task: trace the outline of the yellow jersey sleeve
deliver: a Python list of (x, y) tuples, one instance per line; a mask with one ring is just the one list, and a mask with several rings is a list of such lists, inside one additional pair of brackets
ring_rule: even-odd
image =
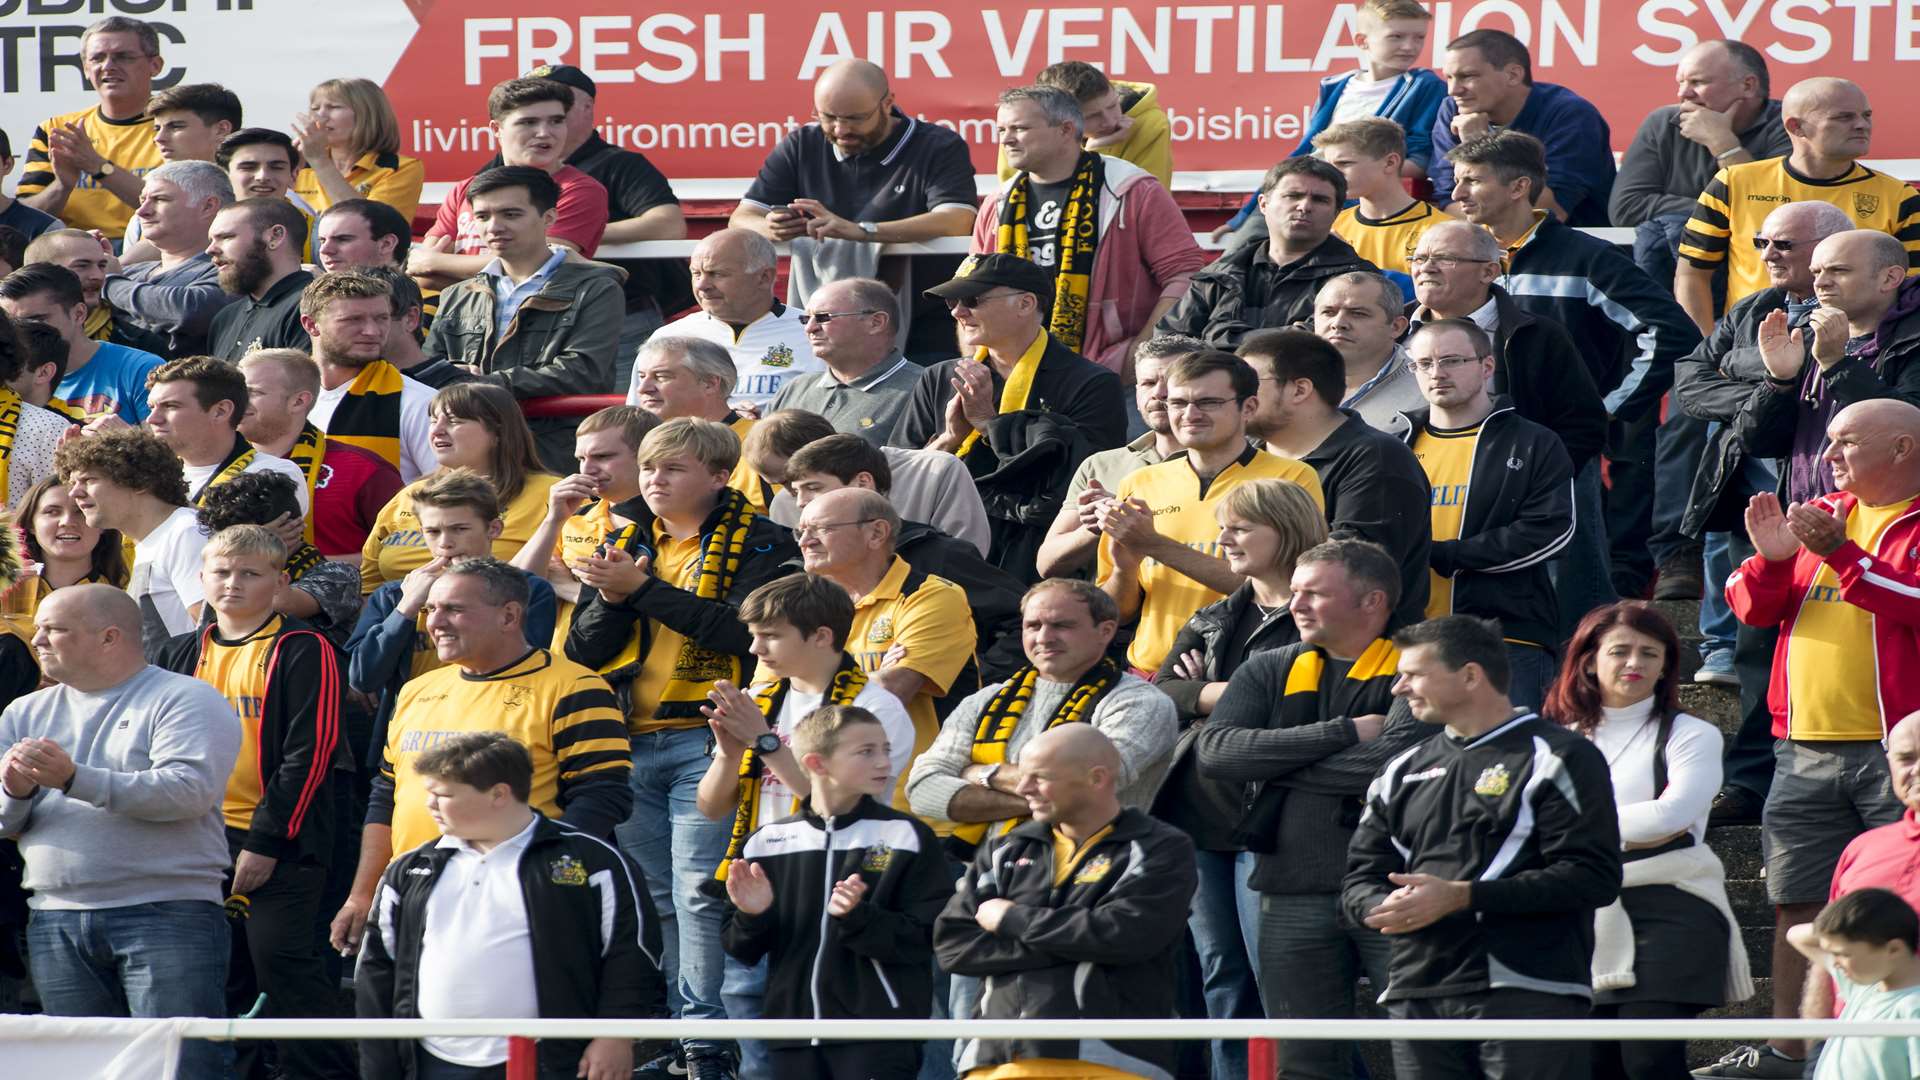
[(554, 703), (551, 718), (552, 742), (558, 763), (559, 800), (563, 805), (569, 801), (569, 789), (583, 777), (596, 772), (621, 771), (630, 768), (629, 730), (614, 693), (604, 679), (575, 666), (570, 684)]
[(914, 594), (901, 600), (895, 612), (894, 642), (907, 650), (901, 666), (917, 672), (934, 684), (936, 694), (945, 694), (977, 648), (977, 637), (971, 610), (964, 591), (958, 586), (943, 579), (928, 578)]
[(1721, 169), (1710, 181), (1698, 197), (1693, 211), (1685, 227), (1678, 250), (1680, 256), (1703, 268), (1711, 268), (1727, 260), (1731, 239), (1731, 209), (1729, 201), (1729, 170)]

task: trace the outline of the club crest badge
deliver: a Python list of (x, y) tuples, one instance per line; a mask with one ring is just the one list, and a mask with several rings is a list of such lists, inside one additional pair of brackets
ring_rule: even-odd
[(1100, 882), (1109, 874), (1112, 865), (1111, 857), (1103, 854), (1091, 858), (1079, 868), (1072, 878), (1072, 884), (1091, 884)]
[(876, 618), (869, 631), (867, 638), (869, 644), (883, 644), (892, 640), (894, 633), (890, 616), (882, 615)]
[(766, 367), (779, 368), (790, 368), (794, 362), (794, 353), (792, 347), (784, 343), (780, 343), (769, 347), (761, 359), (761, 364)]
[(584, 865), (570, 855), (564, 855), (550, 864), (549, 873), (551, 882), (556, 885), (583, 886), (588, 883), (588, 873)]
[(1506, 794), (1511, 787), (1511, 777), (1504, 764), (1496, 763), (1482, 771), (1475, 783), (1473, 790), (1478, 795), (1497, 798)]

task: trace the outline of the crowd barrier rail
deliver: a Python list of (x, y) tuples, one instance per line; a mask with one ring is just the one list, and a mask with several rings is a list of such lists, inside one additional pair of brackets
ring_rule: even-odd
[[(603, 244), (596, 249), (595, 259), (639, 260), (689, 257), (699, 241), (694, 239)], [(971, 238), (964, 236), (948, 236), (922, 242), (883, 244), (880, 251), (884, 255), (929, 256), (952, 256), (969, 254)], [(1622, 227), (1590, 227), (1579, 230), (1617, 245), (1632, 246), (1634, 229)], [(1209, 232), (1193, 233), (1196, 242), (1204, 249), (1215, 251), (1222, 250), (1223, 244), (1211, 239)], [(776, 243), (776, 249), (783, 258), (788, 254), (788, 243)]]
[(1760, 1018), (1669, 1020), (1420, 1020), (1364, 1019), (1255, 1020), (1115, 1019), (1049, 1020), (547, 1020), (183, 1019), (142, 1020), (0, 1015), (0, 1049), (15, 1039), (94, 1038), (137, 1035), (159, 1024), (175, 1027), (183, 1038), (218, 1040), (356, 1038), (415, 1039), (428, 1036), (506, 1036), (511, 1041), (507, 1080), (534, 1080), (536, 1039), (584, 1039), (607, 1037), (642, 1039), (726, 1039), (915, 1040), (962, 1038), (1016, 1039), (1030, 1037), (1120, 1040), (1248, 1040), (1250, 1080), (1272, 1076), (1274, 1040), (1447, 1041), (1495, 1039), (1537, 1041), (1686, 1040), (1757, 1041), (1773, 1038), (1817, 1039), (1841, 1036), (1920, 1038), (1920, 1020), (1787, 1020)]

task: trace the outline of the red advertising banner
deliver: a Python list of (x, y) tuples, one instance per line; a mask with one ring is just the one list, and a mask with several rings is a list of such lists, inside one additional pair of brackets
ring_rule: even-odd
[[(1178, 171), (1259, 170), (1295, 147), (1321, 77), (1353, 69), (1353, 3), (1089, 3), (1073, 6), (1021, 2), (823, 5), (730, 0), (673, 8), (604, 0), (151, 0), (0, 0), (0, 121), (18, 144), (42, 117), (86, 104), (77, 63), (79, 31), (106, 14), (134, 14), (163, 25), (170, 80), (225, 82), (248, 103), (248, 123), (284, 126), (316, 81), (355, 74), (383, 82), (402, 117), (403, 152), (425, 159), (430, 181), (457, 180), (493, 152), (484, 103), (490, 85), (545, 63), (576, 63), (598, 81), (601, 130), (611, 142), (642, 151), (673, 178), (750, 177), (773, 144), (811, 114), (811, 82), (826, 65), (848, 56), (866, 57), (887, 69), (902, 109), (958, 130), (973, 144), (978, 171), (992, 169), (992, 99), (1052, 62), (1079, 58), (1123, 80), (1154, 83), (1171, 123)], [(1696, 41), (1735, 36), (1762, 50), (1771, 65), (1775, 93), (1809, 75), (1843, 75), (1861, 82), (1879, 108), (1873, 160), (1920, 158), (1920, 113), (1899, 107), (1920, 51), (1920, 0), (1437, 0), (1429, 48), (1473, 28), (1512, 30), (1532, 48), (1536, 79), (1568, 85), (1600, 106), (1620, 150), (1650, 110), (1673, 99), (1673, 66)]]

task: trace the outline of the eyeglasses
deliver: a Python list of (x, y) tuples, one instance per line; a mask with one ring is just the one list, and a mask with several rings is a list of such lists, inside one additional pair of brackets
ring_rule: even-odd
[(1238, 397), (1216, 397), (1192, 399), (1174, 398), (1165, 398), (1165, 405), (1170, 412), (1184, 411), (1189, 409), (1211, 413), (1231, 404), (1239, 403), (1245, 399)]
[(1753, 236), (1752, 241), (1753, 247), (1759, 251), (1766, 251), (1769, 247), (1783, 254), (1790, 253), (1796, 245), (1796, 241), (1777, 239), (1760, 236)]
[(1463, 263), (1490, 263), (1497, 260), (1472, 258), (1465, 256), (1449, 254), (1417, 254), (1407, 259), (1410, 266), (1432, 265), (1442, 269), (1452, 269)]
[(794, 536), (800, 540), (805, 540), (815, 536), (820, 536), (831, 530), (874, 522), (877, 518), (867, 518), (837, 522), (798, 526), (793, 529)]
[(806, 313), (801, 313), (798, 318), (801, 325), (810, 325), (814, 323), (824, 326), (828, 325), (833, 319), (869, 315), (877, 313), (878, 309), (861, 309), (853, 311)]
[(884, 96), (878, 105), (864, 114), (848, 115), (826, 113), (815, 110), (811, 115), (822, 127), (836, 126), (847, 127), (862, 125), (870, 121), (888, 106), (888, 99)]
[(976, 309), (985, 301), (1018, 294), (1013, 291), (1004, 291), (999, 293), (990, 292), (968, 299), (946, 299), (945, 302), (950, 311), (957, 310), (964, 308), (971, 310)]
[(1478, 363), (1481, 358), (1470, 356), (1452, 356), (1450, 357), (1440, 357), (1429, 360), (1413, 360), (1404, 364), (1405, 369), (1411, 373), (1420, 374), (1429, 374), (1437, 370)]
[(110, 63), (120, 65), (129, 65), (141, 60), (151, 58), (154, 54), (126, 52), (115, 52), (90, 55), (85, 58), (85, 63), (90, 66), (99, 67)]

